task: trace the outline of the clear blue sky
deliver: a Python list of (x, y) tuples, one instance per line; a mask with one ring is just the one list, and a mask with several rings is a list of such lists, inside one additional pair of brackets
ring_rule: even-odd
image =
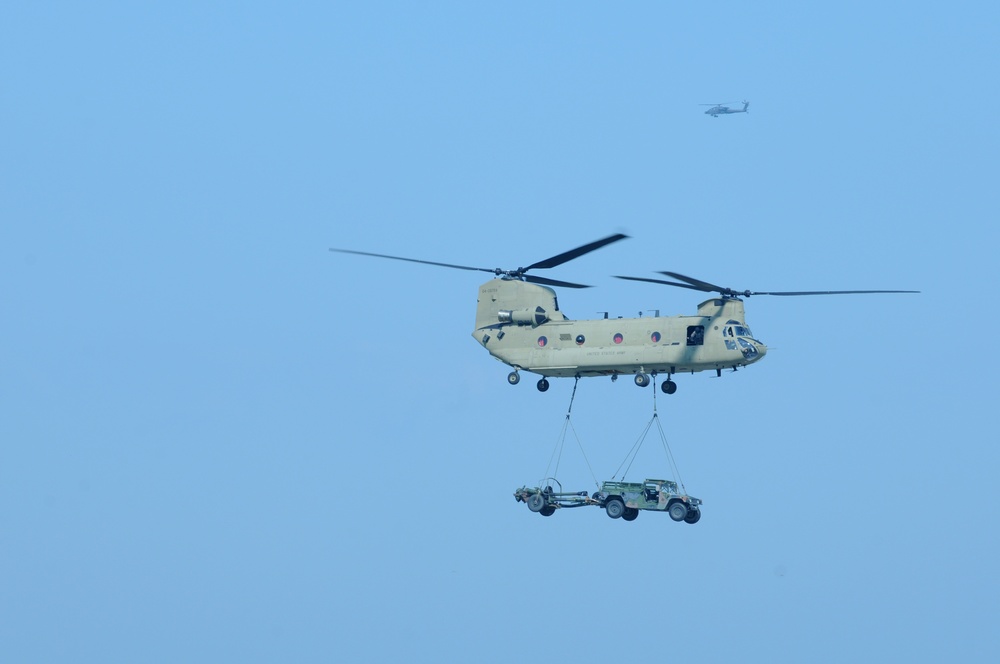
[[(637, 657), (695, 662), (992, 661), (998, 649), (997, 348), (998, 11), (991, 3), (582, 3), (8, 3), (0, 13), (0, 307), (0, 648), (10, 662), (597, 661)], [(516, 386), (471, 337), (477, 288), (485, 275), (330, 253), (334, 246), (485, 267), (527, 265), (616, 231), (632, 237), (548, 273), (596, 288), (559, 293), (569, 317), (694, 313), (700, 293), (611, 279), (671, 269), (731, 287), (756, 290), (918, 288), (922, 295), (749, 299), (748, 323), (772, 350), (764, 361), (736, 374), (680, 376), (677, 395), (658, 398), (659, 411), (688, 490), (706, 502), (696, 527), (647, 514), (628, 524), (587, 508), (540, 518), (512, 500), (513, 489), (540, 479), (559, 436), (573, 382), (559, 379), (542, 395), (529, 379)], [(652, 415), (652, 390), (595, 378), (580, 383), (572, 421), (598, 478), (609, 478)], [(572, 440), (559, 474), (567, 488), (591, 489), (593, 482)], [(751, 113), (711, 119), (699, 103), (744, 100)], [(666, 474), (655, 447), (632, 467), (637, 476)]]

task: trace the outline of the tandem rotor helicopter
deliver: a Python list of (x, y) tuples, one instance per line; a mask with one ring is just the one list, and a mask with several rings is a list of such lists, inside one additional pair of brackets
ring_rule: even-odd
[(720, 115), (742, 113), (748, 113), (749, 101), (744, 100), (742, 109), (735, 108), (727, 106), (722, 103), (716, 104), (700, 104), (703, 106), (712, 106), (704, 113), (716, 118)]
[(673, 394), (678, 389), (672, 378), (675, 374), (714, 370), (719, 377), (723, 370), (747, 366), (764, 358), (768, 347), (753, 336), (745, 320), (743, 299), (755, 295), (794, 296), (873, 293), (918, 293), (906, 290), (864, 290), (775, 292), (737, 291), (672, 272), (660, 272), (677, 281), (623, 276), (616, 278), (672, 286), (719, 294), (699, 304), (696, 315), (659, 316), (631, 318), (571, 320), (560, 311), (555, 291), (550, 287), (585, 288), (590, 286), (526, 274), (531, 270), (552, 268), (628, 237), (622, 234), (615, 234), (541, 261), (510, 270), (474, 267), (337, 248), (329, 251), (412, 262), (450, 268), (493, 273), (496, 277), (480, 286), (473, 337), (495, 358), (513, 368), (506, 378), (511, 385), (519, 383), (521, 370), (540, 375), (536, 388), (543, 393), (549, 389), (548, 378), (610, 376), (613, 382), (621, 375), (633, 375), (636, 386), (648, 387), (651, 375), (667, 374), (660, 387), (665, 394)]

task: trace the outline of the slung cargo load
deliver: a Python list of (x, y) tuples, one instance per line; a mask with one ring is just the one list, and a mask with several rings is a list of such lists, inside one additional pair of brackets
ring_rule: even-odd
[(591, 505), (599, 505), (598, 501), (588, 496), (587, 491), (571, 492), (563, 492), (561, 485), (557, 480), (549, 477), (548, 482), (555, 482), (559, 487), (559, 491), (555, 490), (551, 484), (546, 484), (545, 488), (537, 487), (531, 488), (524, 486), (514, 492), (514, 497), (517, 502), (525, 502), (531, 512), (539, 513), (543, 516), (551, 516), (558, 508), (570, 508)]
[(550, 517), (557, 509), (588, 506), (595, 506), (604, 508), (609, 517), (629, 521), (635, 520), (640, 511), (666, 512), (675, 521), (693, 524), (700, 520), (702, 500), (679, 492), (677, 482), (659, 479), (648, 479), (643, 482), (604, 481), (600, 490), (589, 496), (586, 491), (570, 492), (557, 491), (548, 483), (544, 488), (523, 486), (514, 492), (515, 501), (526, 503), (530, 511)]
[(690, 524), (697, 523), (701, 517), (701, 500), (679, 492), (677, 482), (659, 479), (647, 479), (643, 482), (605, 481), (593, 497), (605, 510), (609, 517), (629, 521), (636, 519), (640, 511), (652, 511), (665, 512), (675, 521), (683, 521)]

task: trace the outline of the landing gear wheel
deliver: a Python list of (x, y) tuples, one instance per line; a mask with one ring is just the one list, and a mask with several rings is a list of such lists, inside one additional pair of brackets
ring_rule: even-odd
[(520, 379), (519, 373), (515, 371), (508, 374), (507, 378), (509, 385), (515, 385), (519, 383)]
[(553, 506), (545, 506), (540, 512), (541, 515), (547, 517), (552, 515), (557, 509)]
[(529, 511), (536, 512), (544, 511), (546, 501), (542, 494), (536, 493), (528, 497), (526, 501)]
[(662, 383), (661, 388), (662, 392), (666, 394), (674, 394), (677, 389), (676, 383), (668, 379)]
[(671, 519), (678, 522), (685, 520), (688, 514), (688, 508), (683, 502), (675, 502), (667, 509)]
[(621, 518), (626, 521), (633, 521), (638, 517), (639, 511), (637, 508), (626, 508)]
[(538, 381), (537, 386), (538, 391), (543, 392), (547, 391), (549, 388), (549, 383), (544, 377)]
[(605, 508), (607, 513), (610, 518), (615, 519), (622, 517), (625, 512), (625, 507), (623, 502), (618, 498), (611, 498), (606, 501)]
[(700, 520), (701, 516), (700, 509), (694, 508), (696, 509), (689, 510), (687, 515), (684, 519), (685, 523), (691, 524), (695, 524)]
[(635, 377), (634, 381), (637, 386), (642, 387), (647, 387), (650, 383), (650, 377), (643, 373), (638, 373)]

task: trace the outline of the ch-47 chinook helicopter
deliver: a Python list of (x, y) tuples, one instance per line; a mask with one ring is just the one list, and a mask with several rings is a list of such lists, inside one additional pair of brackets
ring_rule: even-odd
[(513, 368), (506, 378), (512, 386), (520, 382), (520, 370), (542, 375), (536, 386), (541, 393), (549, 389), (549, 377), (580, 377), (633, 375), (635, 384), (644, 388), (651, 383), (650, 375), (667, 374), (660, 387), (665, 394), (673, 394), (677, 388), (672, 375), (713, 370), (720, 376), (723, 369), (734, 369), (756, 363), (767, 353), (767, 347), (753, 336), (745, 320), (743, 298), (753, 295), (791, 296), (869, 293), (912, 293), (917, 291), (877, 290), (777, 292), (736, 291), (671, 272), (661, 273), (680, 281), (632, 277), (618, 278), (682, 287), (721, 295), (702, 302), (694, 316), (660, 316), (629, 318), (571, 320), (560, 311), (555, 291), (550, 286), (585, 289), (589, 286), (525, 274), (530, 270), (551, 268), (628, 237), (622, 234), (615, 234), (550, 258), (512, 270), (473, 267), (335, 248), (330, 251), (398, 260), (458, 269), (495, 273), (496, 277), (480, 286), (473, 337), (495, 358)]

